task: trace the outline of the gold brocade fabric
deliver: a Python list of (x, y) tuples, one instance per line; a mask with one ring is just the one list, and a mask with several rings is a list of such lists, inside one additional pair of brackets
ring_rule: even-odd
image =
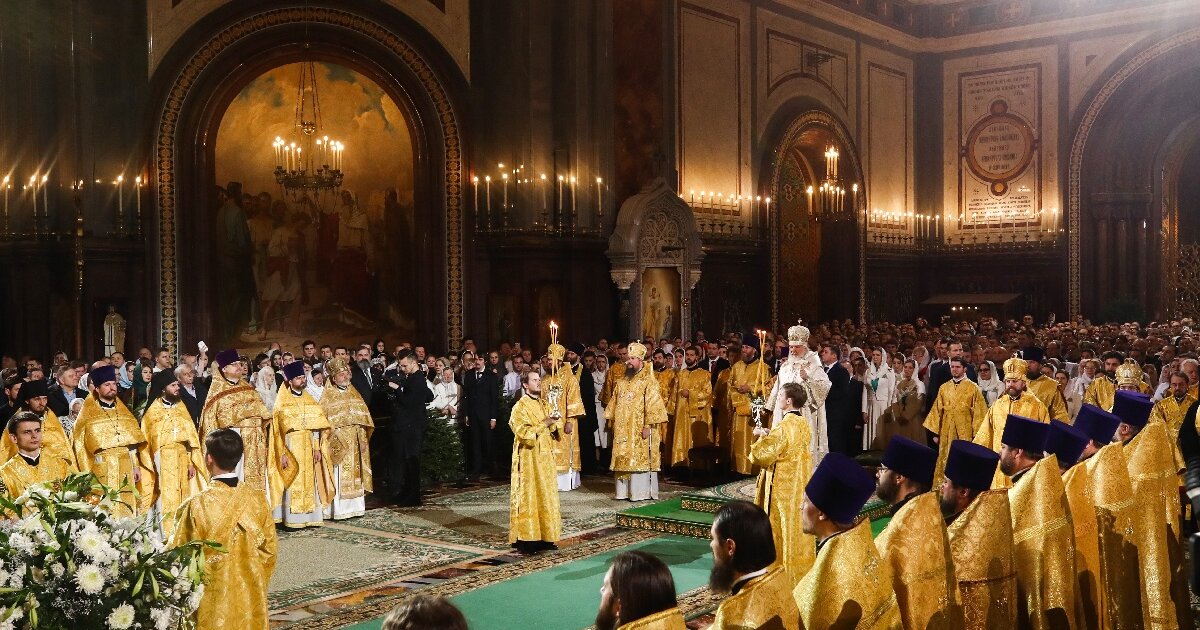
[(872, 539), (869, 519), (864, 518), (851, 529), (828, 538), (818, 553), (813, 567), (800, 581), (793, 592), (803, 627), (811, 629), (838, 628), (856, 628), (862, 630), (886, 629), (895, 630), (903, 628), (896, 596), (893, 590), (891, 571), (881, 558)]
[(1187, 394), (1182, 401), (1177, 401), (1174, 397), (1169, 396), (1155, 404), (1150, 417), (1150, 421), (1163, 421), (1167, 427), (1167, 434), (1171, 444), (1177, 470), (1182, 471), (1186, 466), (1178, 446), (1178, 436), (1186, 415), (1191, 406), (1197, 402), (1195, 398)]
[(1158, 629), (1191, 628), (1190, 601), (1182, 568), (1182, 552), (1180, 538), (1178, 477), (1174, 468), (1174, 458), (1164, 422), (1150, 422), (1124, 448), (1135, 503), (1134, 528), (1139, 554), (1146, 628)]
[[(712, 421), (711, 406), (713, 401), (710, 374), (705, 369), (696, 368), (681, 370), (676, 378), (676, 385), (672, 393), (673, 400), (670, 406), (674, 411), (670, 464), (674, 466), (688, 465), (688, 451), (692, 448), (712, 445)], [(686, 398), (680, 394), (684, 391), (689, 392)]]
[(213, 376), (213, 385), (208, 395), (201, 415), (199, 435), (201, 442), (213, 430), (224, 428), (238, 428), (244, 444), (242, 484), (251, 486), (266, 492), (268, 471), (273, 467), (269, 461), (268, 432), (271, 415), (257, 390), (244, 380), (233, 385), (218, 373)]
[[(560, 366), (554, 376), (547, 375), (542, 382), (543, 399), (548, 399), (549, 388), (553, 385), (561, 386), (562, 392), (558, 405), (561, 417), (563, 430), (558, 434), (558, 438), (553, 441), (557, 473), (565, 473), (571, 470), (579, 470), (581, 457), (580, 444), (579, 417), (585, 414), (580, 392), (578, 378), (574, 376), (571, 370)], [(568, 422), (571, 426), (571, 433), (565, 432)]]
[[(983, 421), (976, 432), (972, 441), (999, 453), (1001, 448), (1001, 442), (1008, 415), (1013, 414), (1025, 417), (1045, 423), (1050, 421), (1046, 407), (1039, 399), (1028, 391), (1024, 391), (1016, 401), (1006, 394), (1001, 396), (993, 403)], [(1007, 476), (1003, 474), (997, 465), (992, 488), (1010, 487), (1011, 483)]]
[(667, 369), (662, 371), (655, 371), (654, 375), (659, 384), (660, 394), (667, 409), (668, 415), (673, 415), (675, 411), (673, 394), (678, 371), (671, 369)]
[(748, 629), (799, 630), (799, 612), (792, 594), (794, 582), (780, 564), (770, 566), (765, 574), (747, 581), (738, 591), (721, 602), (710, 630), (744, 630)]
[[(319, 496), (321, 510), (331, 506), (334, 494), (332, 471), (329, 462), (333, 461), (329, 448), (332, 429), (320, 404), (306, 390), (297, 397), (286, 384), (278, 392), (273, 409), (269, 462), (280, 462), (271, 476), (272, 509), (281, 507), (291, 514), (310, 514), (316, 510)], [(286, 454), (290, 460), (287, 468), (282, 467), (281, 457)], [(288, 500), (284, 506), (283, 492), (288, 491)], [(318, 521), (302, 524), (306, 526), (320, 525)], [(321, 462), (314, 461), (317, 452), (321, 454)]]
[(233, 488), (216, 481), (211, 487), (186, 502), (178, 512), (172, 546), (195, 540), (213, 540), (223, 545), (221, 550), (205, 550), (205, 591), (196, 614), (196, 630), (269, 630), (267, 588), (277, 559), (277, 537), (270, 510), (261, 491), (243, 484)]
[(1067, 408), (1065, 399), (1059, 389), (1057, 380), (1042, 374), (1038, 379), (1028, 381), (1027, 390), (1036, 396), (1046, 406), (1050, 420), (1057, 420), (1068, 424), (1072, 423)]
[(929, 413), (925, 418), (924, 427), (938, 436), (938, 458), (933, 479), (935, 487), (941, 483), (950, 446), (953, 441), (958, 439), (971, 440), (987, 415), (988, 410), (986, 401), (978, 385), (964, 377), (960, 382), (948, 381), (941, 385)]
[(619, 626), (616, 630), (686, 630), (687, 626), (681, 612), (678, 608), (671, 608)]
[[(41, 483), (46, 483), (65, 479), (75, 469), (60, 458), (48, 457), (43, 450), (37, 466), (31, 466), (21, 457), (13, 457), (0, 466), (0, 495), (5, 495), (14, 499), (24, 493), (29, 486)], [(0, 512), (0, 519), (4, 514)]]
[(514, 436), (511, 465), (509, 542), (526, 541), (556, 542), (560, 539), (562, 523), (555, 466), (553, 436), (556, 431), (561, 436), (561, 419), (550, 428), (544, 423), (550, 412), (541, 399), (523, 395), (512, 408), (509, 424)]
[[(160, 397), (149, 405), (142, 420), (149, 451), (156, 465), (156, 476), (160, 513), (164, 515), (172, 514), (190, 497), (203, 491), (207, 486), (207, 471), (201, 452), (201, 446), (195, 427), (185, 405), (178, 403), (168, 408)], [(171, 519), (163, 519), (164, 535), (169, 536), (173, 525)], [(194, 472), (189, 479), (189, 466)]]
[[(140, 496), (135, 500), (132, 490), (120, 494), (124, 504), (117, 509), (118, 515), (143, 514), (155, 503), (154, 465), (145, 436), (136, 419), (119, 398), (112, 409), (103, 408), (93, 395), (85, 399), (72, 433), (72, 447), (79, 472), (92, 472), (103, 485), (117, 489), (127, 480), (131, 487), (135, 485)], [(134, 468), (137, 467), (140, 481), (135, 481)]]
[[(1119, 630), (1130, 630), (1143, 627), (1143, 616), (1139, 575), (1139, 558), (1135, 524), (1135, 504), (1132, 485), (1128, 475), (1128, 466), (1122, 443), (1113, 443), (1103, 447), (1089, 459), (1077, 466), (1086, 466), (1090, 498), (1095, 510), (1099, 565), (1100, 603), (1100, 623), (1096, 627)], [(1073, 512), (1073, 518), (1078, 519), (1078, 515)], [(1077, 559), (1082, 555), (1077, 552)]]
[(777, 552), (777, 559), (788, 574), (793, 584), (806, 574), (816, 558), (815, 538), (811, 535), (803, 533), (801, 522), (801, 506), (804, 489), (812, 474), (811, 434), (808, 421), (802, 414), (789, 412), (770, 430), (769, 434), (758, 439), (751, 447), (750, 461), (759, 468), (755, 502), (768, 513)]
[(905, 628), (957, 630), (962, 627), (962, 604), (947, 532), (937, 493), (926, 492), (911, 499), (892, 517), (887, 526), (874, 541), (883, 560), (890, 568), (901, 617)]
[(725, 368), (719, 372), (713, 391), (713, 420), (715, 424), (714, 436), (716, 444), (724, 461), (728, 461), (731, 450), (731, 421), (729, 399), (729, 378), (731, 374), (731, 368)]
[[(641, 371), (631, 377), (623, 377), (614, 388), (612, 399), (605, 410), (606, 418), (612, 430), (612, 471), (618, 473), (658, 471), (661, 467), (661, 456), (660, 449), (663, 427), (667, 421), (667, 415), (657, 382), (652, 372), (651, 365), (647, 362)], [(651, 428), (649, 440), (642, 437), (642, 429)]]
[(369, 446), (369, 441), (374, 430), (373, 420), (365, 403), (355, 387), (349, 385), (344, 389), (333, 383), (325, 387), (320, 404), (332, 429), (329, 449), (332, 467), (339, 470), (339, 494), (342, 499), (356, 499), (373, 490), (373, 477)]
[(1100, 407), (1106, 411), (1111, 411), (1114, 403), (1115, 394), (1116, 388), (1115, 383), (1103, 374), (1098, 374), (1085, 389), (1083, 403), (1090, 404)]
[[(750, 364), (740, 361), (734, 364), (730, 369), (728, 389), (728, 415), (730, 419), (730, 436), (731, 460), (735, 471), (740, 474), (747, 475), (754, 472), (749, 460), (750, 445), (753, 439), (752, 433), (754, 422), (750, 415), (750, 402), (753, 397), (760, 395), (764, 397), (770, 392), (770, 372), (766, 364), (760, 359)], [(747, 394), (739, 392), (741, 386), (748, 388)]]
[(1098, 534), (1098, 524), (1088, 470), (1084, 463), (1073, 465), (1063, 476), (1063, 484), (1072, 519), (1076, 570), (1076, 625), (1080, 628), (1101, 628), (1104, 615), (1103, 591), (1101, 587), (1100, 552)]
[[(47, 408), (43, 416), (41, 453), (43, 457), (48, 456), (60, 459), (74, 469), (76, 464), (70, 441), (61, 422), (51, 409)], [(6, 436), (0, 439), (0, 463), (5, 462), (17, 454), (16, 444)], [(0, 424), (0, 432), (6, 432), (6, 428)]]
[(1015, 626), (1017, 617), (1017, 588), (1011, 514), (1007, 488), (984, 491), (946, 528), (963, 605), (964, 627), (973, 630), (1007, 629)]
[(605, 382), (601, 390), (600, 399), (602, 404), (607, 407), (610, 403), (612, 394), (617, 382), (624, 377), (626, 368), (624, 363), (617, 362), (611, 364), (606, 374)]
[(1036, 629), (1075, 628), (1076, 604), (1075, 586), (1076, 580), (1074, 529), (1056, 456), (1048, 455), (1023, 474), (1008, 492), (1013, 522), (1013, 540), (1017, 571), (1018, 597), (1018, 626)]

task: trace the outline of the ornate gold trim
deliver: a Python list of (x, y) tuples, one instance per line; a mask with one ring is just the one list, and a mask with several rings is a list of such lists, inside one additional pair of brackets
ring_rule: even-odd
[(623, 528), (669, 534), (704, 539), (709, 538), (711, 525), (671, 519), (630, 515), (625, 513), (617, 513), (616, 518), (616, 525)]
[(245, 17), (215, 34), (188, 60), (170, 88), (159, 116), (155, 142), (155, 171), (158, 185), (160, 258), (159, 267), (160, 336), (162, 345), (175, 353), (179, 341), (176, 198), (175, 151), (180, 114), (191, 90), (207, 66), (229, 47), (264, 30), (290, 24), (320, 23), (356, 31), (381, 43), (412, 69), (433, 103), (443, 135), (445, 166), (444, 176), (446, 220), (446, 332), (449, 345), (456, 348), (461, 344), (463, 329), (462, 226), (462, 142), (459, 125), (447, 90), (432, 67), (401, 37), (368, 18), (340, 10), (325, 8), (287, 8), (266, 11)]

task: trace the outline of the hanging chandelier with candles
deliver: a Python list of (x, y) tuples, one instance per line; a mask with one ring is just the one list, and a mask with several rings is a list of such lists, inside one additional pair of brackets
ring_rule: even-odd
[(857, 205), (858, 183), (851, 184), (849, 190), (839, 175), (839, 162), (840, 154), (835, 146), (830, 145), (825, 152), (825, 178), (818, 186), (809, 185), (806, 190), (809, 214), (818, 222), (838, 222), (853, 219)]
[(315, 64), (311, 61), (301, 62), (293, 132), (298, 135), (291, 139), (276, 137), (272, 144), (275, 161), (274, 176), (284, 193), (296, 197), (307, 194), (316, 196), (336, 192), (342, 183), (344, 175), (342, 168), (344, 147), (342, 142), (322, 134), (322, 124), (319, 97), (315, 72)]

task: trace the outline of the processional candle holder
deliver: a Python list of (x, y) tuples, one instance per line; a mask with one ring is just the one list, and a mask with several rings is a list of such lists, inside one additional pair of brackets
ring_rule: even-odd
[(765, 410), (766, 404), (765, 398), (760, 393), (751, 398), (750, 405), (751, 414), (754, 419), (755, 427), (757, 430), (763, 428), (762, 419), (763, 411)]

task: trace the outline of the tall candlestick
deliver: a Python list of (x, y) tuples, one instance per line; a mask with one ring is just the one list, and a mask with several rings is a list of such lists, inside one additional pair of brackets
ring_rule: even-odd
[(485, 215), (487, 220), (486, 224), (489, 229), (490, 227), (491, 212), (490, 207), (490, 199), (491, 177), (489, 175), (485, 177), (486, 198), (485, 196), (486, 204)]
[(573, 174), (570, 178), (570, 186), (572, 198), (572, 226), (575, 226), (577, 214), (576, 193), (576, 185), (577, 179)]
[(136, 220), (135, 224), (136, 232), (139, 236), (141, 233), (142, 195), (141, 193), (142, 179), (141, 175), (135, 178), (136, 206)]
[(472, 178), (473, 187), (474, 209), (475, 216), (477, 222), (479, 218), (479, 179), (477, 175)]
[(541, 173), (540, 180), (541, 206), (543, 214), (548, 213), (547, 196), (547, 174)]
[(118, 210), (117, 215), (117, 230), (118, 234), (124, 234), (124, 226), (125, 228), (123, 213), (123, 175), (118, 175), (115, 182), (117, 189)]
[(603, 215), (602, 190), (602, 178), (598, 177), (596, 178), (597, 198), (597, 217), (602, 219)]
[(4, 199), (4, 234), (9, 234), (9, 192), (11, 187), (10, 182), (10, 178), (7, 174), (3, 179)]
[(564, 179), (565, 179), (563, 175), (558, 175), (557, 179), (558, 181), (558, 212), (561, 214), (563, 210), (563, 189)]

